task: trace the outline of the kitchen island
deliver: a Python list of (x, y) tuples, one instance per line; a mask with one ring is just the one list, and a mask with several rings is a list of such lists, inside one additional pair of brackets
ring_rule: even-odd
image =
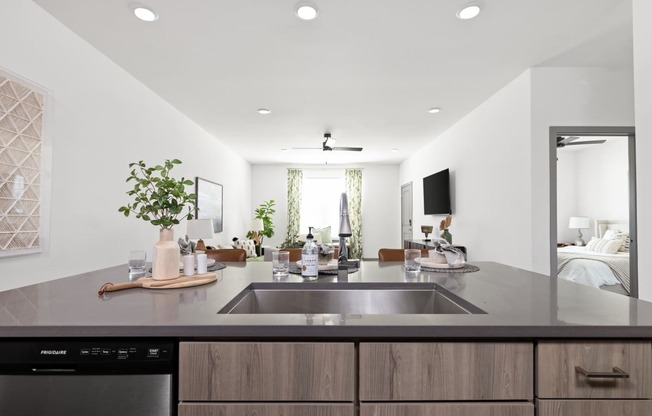
[[(406, 276), (401, 263), (362, 262), (360, 270), (349, 275), (349, 281), (337, 283), (335, 276), (321, 275), (316, 282), (303, 282), (300, 276), (291, 274), (286, 282), (273, 282), (270, 262), (231, 265), (217, 272), (218, 281), (204, 286), (166, 290), (134, 289), (97, 295), (99, 287), (106, 282), (127, 282), (127, 271), (124, 265), (7, 291), (0, 292), (0, 337), (66, 337), (70, 336), (153, 337), (323, 337), (403, 339), (408, 338), (555, 338), (559, 337), (632, 338), (652, 338), (652, 304), (623, 296), (491, 262), (476, 262), (481, 270), (470, 273), (440, 273), (423, 271), (416, 277)], [(217, 314), (233, 299), (252, 284), (260, 287), (307, 288), (346, 288), (355, 285), (426, 288), (435, 286), (450, 297), (467, 302), (486, 313), (456, 314), (347, 315), (343, 314)]]
[[(178, 352), (177, 370), (172, 374), (179, 388), (170, 394), (173, 409), (181, 416), (281, 415), (354, 416), (472, 416), (609, 416), (619, 414), (640, 416), (652, 414), (652, 304), (495, 263), (478, 261), (479, 271), (470, 273), (443, 273), (423, 271), (416, 276), (405, 273), (401, 263), (362, 262), (359, 272), (350, 274), (347, 282), (337, 282), (337, 276), (323, 276), (314, 282), (304, 282), (295, 274), (280, 282), (272, 280), (271, 263), (232, 264), (217, 273), (217, 281), (204, 286), (164, 290), (138, 289), (96, 294), (105, 282), (126, 282), (127, 269), (124, 265), (0, 293), (0, 342), (79, 338), (102, 354), (105, 345), (108, 356), (121, 353), (121, 347), (110, 348), (108, 344), (129, 344), (130, 340), (152, 340), (170, 342)], [(333, 290), (363, 293), (339, 313), (247, 313), (277, 310), (317, 310), (326, 306), (306, 303), (303, 294), (313, 292), (312, 301)], [(435, 293), (442, 304), (431, 313), (408, 301), (398, 306), (400, 310), (420, 313), (383, 313), (397, 291), (413, 293)], [(283, 291), (286, 297), (272, 305), (242, 305), (237, 302), (255, 291)]]

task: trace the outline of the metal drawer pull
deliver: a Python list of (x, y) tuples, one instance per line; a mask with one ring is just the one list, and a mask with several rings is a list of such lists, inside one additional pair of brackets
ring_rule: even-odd
[(631, 376), (621, 369), (617, 367), (613, 367), (613, 372), (591, 372), (587, 371), (580, 366), (576, 366), (575, 371), (583, 376), (588, 379), (597, 378), (628, 378)]

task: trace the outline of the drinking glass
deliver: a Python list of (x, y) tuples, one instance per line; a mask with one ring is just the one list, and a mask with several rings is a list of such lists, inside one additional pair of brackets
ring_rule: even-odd
[(272, 263), (273, 277), (276, 279), (287, 277), (289, 273), (289, 252), (285, 251), (274, 251), (272, 254)]
[(134, 250), (129, 252), (128, 262), (129, 270), (129, 277), (142, 277), (146, 275), (146, 251), (142, 250)]
[(411, 273), (416, 273), (420, 272), (421, 266), (420, 260), (421, 260), (421, 249), (404, 249), (404, 263), (405, 271)]

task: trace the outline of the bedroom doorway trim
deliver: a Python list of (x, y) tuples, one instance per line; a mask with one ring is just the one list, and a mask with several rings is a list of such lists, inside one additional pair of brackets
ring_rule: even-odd
[(572, 126), (551, 126), (549, 130), (549, 159), (550, 181), (550, 263), (551, 279), (557, 276), (557, 169), (557, 137), (569, 135), (576, 136), (626, 136), (628, 141), (629, 197), (629, 211), (630, 255), (630, 297), (638, 298), (638, 279), (637, 228), (636, 189), (636, 160), (635, 137), (635, 128), (631, 126), (594, 126), (590, 127)]

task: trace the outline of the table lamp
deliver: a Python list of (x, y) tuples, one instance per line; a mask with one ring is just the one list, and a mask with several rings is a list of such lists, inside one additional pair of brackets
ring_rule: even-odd
[(423, 241), (428, 242), (432, 240), (428, 239), (428, 234), (431, 234), (433, 230), (433, 226), (425, 225), (421, 225), (421, 232), (425, 234), (425, 240)]
[(251, 220), (250, 225), (250, 230), (252, 233), (252, 239), (256, 241), (257, 245), (258, 245), (262, 244), (261, 237), (259, 233), (259, 232), (264, 230), (264, 224), (263, 219), (259, 218), (256, 218)]
[(196, 246), (196, 250), (200, 250), (205, 251), (206, 247), (202, 239), (207, 238), (214, 238), (212, 219), (196, 219), (194, 220), (188, 220), (187, 229), (187, 234), (188, 238), (193, 239), (198, 239)]
[(581, 229), (586, 229), (590, 228), (590, 221), (588, 217), (570, 217), (569, 224), (569, 229), (578, 229), (578, 237), (574, 244), (577, 246), (584, 246), (585, 243), (582, 237)]

